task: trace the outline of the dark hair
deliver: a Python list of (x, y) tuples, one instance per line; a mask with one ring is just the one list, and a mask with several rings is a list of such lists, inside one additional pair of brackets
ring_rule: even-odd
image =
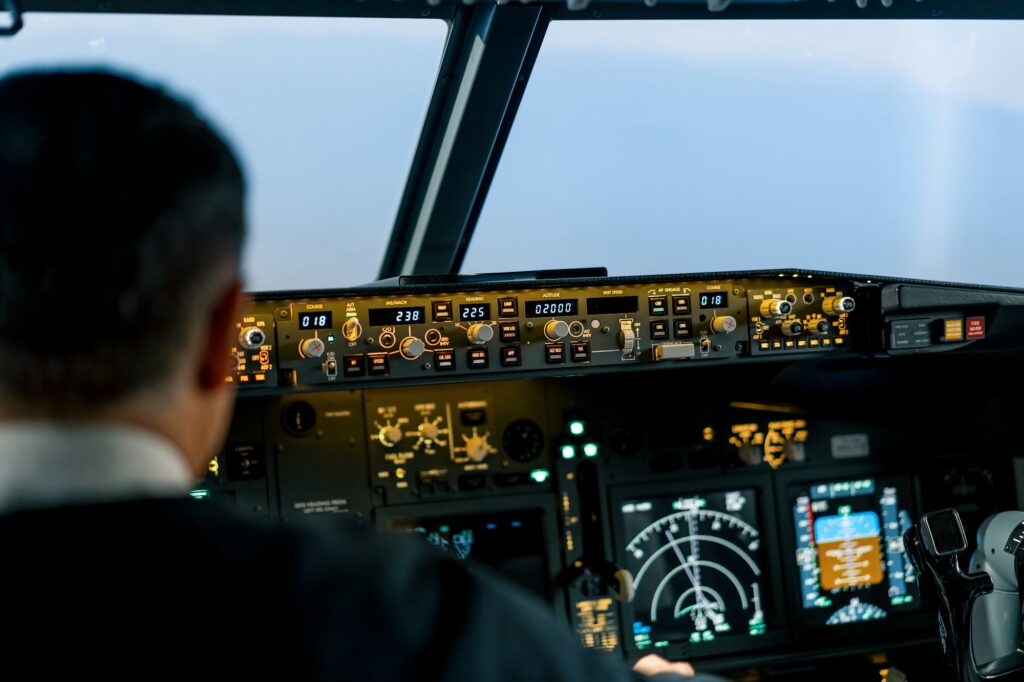
[(156, 88), (109, 72), (61, 72), (18, 73), (0, 80), (0, 397), (44, 413), (106, 405), (161, 382), (182, 360), (184, 347), (198, 324), (207, 324), (216, 294), (213, 278), (228, 265), (237, 265), (244, 234), (244, 179), (237, 159), (225, 141), (189, 105)]

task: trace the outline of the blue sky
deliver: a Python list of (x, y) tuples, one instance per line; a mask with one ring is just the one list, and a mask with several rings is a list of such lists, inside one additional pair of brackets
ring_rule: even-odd
[[(469, 251), (466, 271), (605, 265), (617, 275), (788, 266), (1024, 286), (1021, 219), (1024, 212), (1024, 32), (1014, 22), (705, 22), (561, 22), (551, 27)], [(112, 64), (163, 81), (194, 98), (234, 139), (251, 174), (253, 234), (246, 263), (251, 288), (331, 287), (361, 283), (374, 277), (390, 231), (443, 46), (446, 26), (435, 21), (29, 15), (22, 35), (0, 43), (0, 69), (47, 64)]]

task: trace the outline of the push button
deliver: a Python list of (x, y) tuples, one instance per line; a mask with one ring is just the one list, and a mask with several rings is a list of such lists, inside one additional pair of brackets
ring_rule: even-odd
[(667, 297), (663, 296), (654, 296), (649, 298), (649, 313), (653, 316), (662, 316), (668, 314)]
[(650, 335), (653, 340), (661, 340), (668, 339), (669, 335), (669, 324), (667, 320), (659, 320), (650, 322)]
[(515, 298), (500, 298), (498, 302), (499, 312), (499, 318), (518, 317), (518, 300)]
[(487, 348), (474, 348), (469, 350), (467, 356), (468, 360), (467, 363), (470, 369), (484, 369), (488, 367), (488, 359)]
[(692, 337), (692, 328), (690, 319), (679, 319), (674, 321), (674, 336), (678, 339), (688, 339)]
[(672, 311), (674, 315), (683, 315), (690, 314), (691, 310), (690, 301), (690, 295), (674, 295), (672, 298)]
[(503, 367), (515, 367), (521, 365), (521, 348), (517, 345), (510, 345), (508, 346), (503, 346), (500, 351), (500, 362)]
[(573, 362), (576, 363), (589, 362), (591, 358), (590, 353), (590, 347), (589, 342), (571, 342), (571, 357)]
[(448, 322), (452, 320), (452, 305), (451, 301), (434, 301), (432, 304), (433, 320), (436, 322)]
[(545, 347), (546, 360), (547, 364), (563, 364), (565, 361), (565, 348), (563, 343), (548, 343)]
[(943, 319), (942, 328), (942, 334), (939, 341), (946, 343), (956, 343), (964, 341), (964, 320), (961, 318)]
[(520, 339), (520, 328), (518, 322), (501, 322), (499, 325), (499, 339), (503, 342), (518, 342)]
[(366, 362), (364, 354), (346, 355), (343, 358), (343, 374), (347, 377), (356, 377), (363, 376), (366, 371)]
[(368, 356), (368, 373), (372, 376), (385, 376), (390, 373), (388, 353), (370, 353)]
[(454, 353), (453, 349), (438, 349), (434, 351), (435, 371), (452, 371), (456, 368)]

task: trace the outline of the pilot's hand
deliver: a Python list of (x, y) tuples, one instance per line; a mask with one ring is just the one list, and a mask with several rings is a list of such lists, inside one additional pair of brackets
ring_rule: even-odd
[(635, 671), (648, 676), (652, 676), (662, 674), (674, 674), (686, 677), (692, 677), (696, 674), (693, 668), (689, 663), (681, 662), (671, 662), (655, 654), (650, 654), (637, 661), (633, 668)]

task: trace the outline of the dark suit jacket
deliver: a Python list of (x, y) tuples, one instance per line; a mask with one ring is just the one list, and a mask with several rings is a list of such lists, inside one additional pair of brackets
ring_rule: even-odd
[(6, 634), (0, 634), (0, 679), (199, 678), (384, 681), (623, 681), (637, 679), (619, 660), (582, 649), (573, 635), (528, 594), (485, 575), (467, 573), (464, 566), (420, 542), (345, 525), (293, 526), (247, 521), (214, 504), (183, 499), (135, 501), (19, 512), (0, 515), (0, 614)]

